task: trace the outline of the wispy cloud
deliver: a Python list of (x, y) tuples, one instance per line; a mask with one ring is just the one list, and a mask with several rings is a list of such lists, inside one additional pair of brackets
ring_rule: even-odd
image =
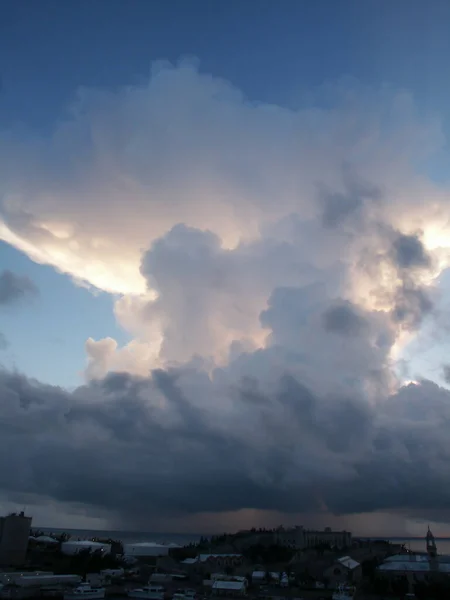
[(26, 276), (20, 276), (8, 270), (4, 270), (0, 275), (0, 305), (11, 305), (29, 297), (34, 296), (38, 294), (38, 289), (31, 279)]

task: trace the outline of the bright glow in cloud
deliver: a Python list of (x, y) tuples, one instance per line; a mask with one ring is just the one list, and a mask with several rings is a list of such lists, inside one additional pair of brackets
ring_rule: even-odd
[[(136, 339), (120, 350), (112, 339), (87, 341), (88, 376), (102, 375), (107, 371), (124, 369), (141, 374), (156, 366), (187, 361), (198, 355), (213, 365), (225, 365), (237, 346), (248, 351), (267, 346), (269, 333), (259, 318), (276, 288), (326, 282), (328, 296), (351, 301), (369, 311), (397, 312), (390, 358), (396, 360), (414, 325), (404, 323), (406, 310), (417, 327), (426, 303), (417, 290), (431, 286), (449, 263), (448, 190), (437, 186), (413, 168), (444, 143), (437, 121), (418, 119), (411, 96), (385, 88), (377, 90), (334, 85), (335, 106), (330, 109), (297, 109), (253, 103), (227, 82), (201, 73), (186, 60), (175, 67), (165, 63), (155, 64), (149, 82), (115, 92), (82, 89), (73, 104), (70, 119), (60, 123), (50, 139), (20, 139), (12, 134), (0, 146), (3, 169), (0, 185), (0, 237), (38, 262), (50, 264), (80, 281), (123, 296), (116, 303), (117, 319)], [(391, 247), (398, 233), (419, 238), (430, 255), (430, 264), (415, 267), (407, 279), (392, 260)], [(181, 222), (186, 230), (175, 228)]]

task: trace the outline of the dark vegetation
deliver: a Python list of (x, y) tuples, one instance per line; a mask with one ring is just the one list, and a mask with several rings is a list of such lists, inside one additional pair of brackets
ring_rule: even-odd
[(298, 552), (294, 549), (279, 545), (274, 544), (269, 546), (265, 546), (261, 544), (257, 544), (243, 550), (242, 553), (245, 558), (253, 564), (273, 564), (284, 563), (288, 564), (293, 557)]

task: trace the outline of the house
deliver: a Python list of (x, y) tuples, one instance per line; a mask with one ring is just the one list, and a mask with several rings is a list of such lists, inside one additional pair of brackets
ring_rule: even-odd
[(357, 582), (361, 577), (362, 572), (360, 563), (348, 556), (344, 556), (335, 561), (327, 568), (323, 571), (323, 580), (327, 579), (333, 588), (342, 583)]

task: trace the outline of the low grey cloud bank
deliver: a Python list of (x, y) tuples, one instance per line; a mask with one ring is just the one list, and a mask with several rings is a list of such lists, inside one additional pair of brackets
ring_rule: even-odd
[[(7, 373), (1, 373), (2, 423), (1, 488), (11, 494), (47, 496), (68, 504), (79, 503), (89, 506), (92, 512), (108, 510), (112, 518), (123, 523), (155, 523), (156, 516), (187, 515), (203, 512), (219, 512), (250, 508), (291, 512), (328, 510), (337, 514), (390, 509), (417, 511), (421, 515), (446, 508), (450, 499), (450, 481), (447, 470), (450, 448), (446, 432), (449, 424), (449, 393), (430, 382), (407, 386), (392, 396), (381, 399), (377, 410), (359, 398), (316, 394), (291, 376), (280, 377), (270, 390), (249, 392), (244, 382), (233, 389), (219, 384), (220, 377), (207, 378), (204, 373), (188, 369), (175, 371), (156, 371), (147, 379), (119, 373), (76, 390), (73, 394)], [(190, 396), (189, 390), (200, 380), (210, 406)], [(212, 399), (227, 396), (226, 406), (217, 406)]]

